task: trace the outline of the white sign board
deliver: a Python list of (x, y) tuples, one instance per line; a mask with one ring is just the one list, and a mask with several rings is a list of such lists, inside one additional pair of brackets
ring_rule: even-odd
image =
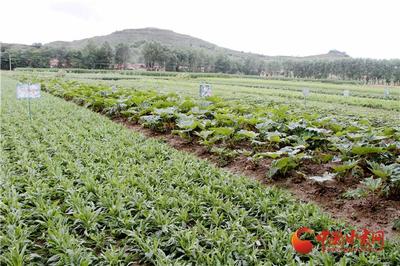
[(348, 97), (350, 96), (350, 91), (348, 90), (344, 90), (343, 92), (343, 96)]
[(114, 84), (111, 88), (111, 89), (113, 93), (117, 92), (117, 88)]
[(384, 91), (384, 97), (387, 98), (390, 96), (389, 88), (385, 88)]
[(308, 88), (304, 88), (303, 91), (303, 93), (304, 97), (308, 97), (310, 92)]
[(211, 86), (210, 84), (201, 84), (200, 87), (199, 94), (200, 92), (200, 97), (210, 97), (212, 95), (212, 91)]
[(16, 92), (17, 96), (17, 99), (32, 98), (40, 98), (40, 84), (17, 84)]

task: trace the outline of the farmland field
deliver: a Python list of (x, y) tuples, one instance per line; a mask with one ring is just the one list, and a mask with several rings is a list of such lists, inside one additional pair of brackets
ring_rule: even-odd
[[(394, 122), (400, 117), (400, 87), (389, 87), (389, 97), (385, 99), (383, 86), (367, 86), (356, 84), (338, 84), (293, 80), (289, 81), (283, 80), (271, 80), (256, 78), (242, 78), (209, 74), (205, 75), (183, 74), (170, 73), (170, 75), (160, 74), (156, 72), (152, 75), (135, 74), (135, 72), (113, 71), (108, 71), (103, 73), (67, 73), (65, 79), (75, 80), (97, 84), (120, 85), (120, 86), (146, 90), (151, 89), (162, 92), (176, 92), (183, 95), (192, 96), (198, 96), (198, 87), (201, 82), (209, 82), (213, 87), (213, 95), (231, 99), (246, 99), (250, 101), (272, 102), (291, 105), (297, 110), (309, 109), (331, 111), (341, 114), (349, 114)], [(39, 71), (20, 71), (18, 76), (33, 74), (40, 77), (55, 77), (57, 72)], [(306, 106), (304, 106), (303, 88), (309, 88), (310, 92)], [(350, 97), (343, 97), (343, 90), (350, 90)], [(378, 114), (375, 109), (379, 110)]]
[[(331, 219), (314, 205), (301, 203), (284, 190), (265, 186), (244, 176), (234, 175), (192, 155), (177, 151), (161, 141), (150, 139), (85, 108), (147, 127), (154, 131), (178, 135), (189, 143), (196, 142), (221, 159), (221, 164), (228, 164), (236, 157), (245, 157), (255, 165), (268, 164), (265, 179), (289, 178), (294, 175), (333, 177), (339, 182), (350, 182), (354, 190), (345, 191), (349, 198), (372, 193), (372, 205), (376, 197), (399, 199), (400, 183), (400, 88), (390, 88), (390, 96), (385, 98), (381, 87), (302, 81), (267, 80), (251, 78), (207, 76), (195, 78), (185, 75), (165, 76), (127, 75), (118, 72), (102, 73), (68, 73), (62, 77), (53, 72), (17, 72), (1, 76), (1, 117), (2, 173), (0, 181), (0, 264), (50, 264), (115, 265), (133, 262), (140, 264), (276, 265), (321, 264), (396, 265), (400, 260), (400, 247), (396, 240), (387, 241), (385, 251), (365, 253), (323, 253), (316, 249), (306, 256), (299, 256), (290, 245), (289, 236), (300, 226), (306, 226), (318, 231), (325, 229), (351, 229), (344, 222)], [(17, 79), (42, 82), (43, 97), (32, 102), (32, 121), (27, 114), (27, 102), (14, 99)], [(202, 81), (213, 85), (213, 97), (205, 99), (198, 98), (198, 86)], [(327, 175), (323, 172), (313, 173), (313, 165), (323, 165)], [(303, 87), (310, 88), (310, 95), (305, 103), (302, 92)], [(350, 90), (350, 97), (343, 97), (342, 90)], [(368, 191), (358, 183), (375, 189)]]

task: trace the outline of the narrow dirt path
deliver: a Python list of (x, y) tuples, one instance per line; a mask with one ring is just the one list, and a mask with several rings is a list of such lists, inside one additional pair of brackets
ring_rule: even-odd
[(176, 135), (168, 133), (159, 133), (122, 119), (115, 119), (113, 120), (135, 131), (143, 134), (148, 137), (155, 138), (163, 141), (178, 150), (193, 154), (231, 172), (247, 176), (257, 180), (266, 185), (275, 185), (282, 188), (287, 189), (298, 199), (303, 202), (310, 202), (315, 203), (332, 216), (331, 218), (340, 219), (360, 230), (364, 228), (375, 231), (380, 230), (384, 230), (386, 239), (400, 238), (400, 232), (392, 229), (394, 220), (400, 218), (400, 201), (384, 199), (380, 199), (377, 208), (372, 207), (368, 198), (355, 200), (343, 199), (341, 194), (355, 184), (341, 183), (334, 181), (328, 181), (321, 183), (306, 179), (300, 176), (277, 180), (266, 179), (266, 173), (271, 160), (266, 160), (256, 166), (245, 157), (239, 156), (227, 165), (221, 166), (218, 156), (209, 153), (205, 147), (193, 142), (189, 142)]

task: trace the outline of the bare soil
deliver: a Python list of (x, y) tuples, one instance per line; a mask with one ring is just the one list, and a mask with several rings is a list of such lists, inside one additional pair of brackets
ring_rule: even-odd
[[(265, 185), (274, 185), (289, 190), (293, 196), (303, 202), (310, 202), (318, 205), (333, 218), (342, 220), (360, 230), (366, 228), (373, 231), (384, 230), (386, 239), (400, 238), (400, 232), (392, 229), (394, 220), (400, 218), (400, 201), (383, 198), (379, 198), (373, 207), (370, 198), (358, 199), (352, 200), (343, 198), (342, 194), (349, 189), (356, 188), (360, 181), (354, 178), (346, 179), (340, 182), (335, 180), (322, 182), (317, 182), (306, 178), (298, 172), (294, 172), (290, 173), (289, 178), (285, 178), (274, 180), (267, 178), (266, 174), (273, 159), (264, 159), (256, 164), (243, 156), (239, 156), (227, 164), (222, 166), (218, 156), (211, 153), (203, 146), (194, 142), (189, 142), (178, 136), (168, 133), (170, 132), (161, 133), (145, 128), (138, 124), (134, 124), (124, 119), (113, 119), (117, 122), (120, 123), (133, 130), (141, 133), (148, 137), (159, 139), (163, 141), (176, 149), (193, 154), (200, 158), (207, 160), (216, 165), (237, 174), (244, 175), (259, 181)], [(320, 175), (329, 170), (332, 164), (315, 164), (305, 162), (300, 168), (301, 172), (310, 173), (313, 175)]]

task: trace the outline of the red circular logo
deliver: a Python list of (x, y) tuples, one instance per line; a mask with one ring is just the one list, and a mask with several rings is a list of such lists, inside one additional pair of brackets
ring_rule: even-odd
[(306, 227), (301, 227), (292, 234), (291, 239), (291, 243), (293, 247), (298, 253), (303, 254), (307, 254), (311, 252), (313, 248), (313, 246), (310, 240), (304, 240), (300, 239), (301, 235), (304, 233), (311, 233), (315, 232), (313, 230)]

